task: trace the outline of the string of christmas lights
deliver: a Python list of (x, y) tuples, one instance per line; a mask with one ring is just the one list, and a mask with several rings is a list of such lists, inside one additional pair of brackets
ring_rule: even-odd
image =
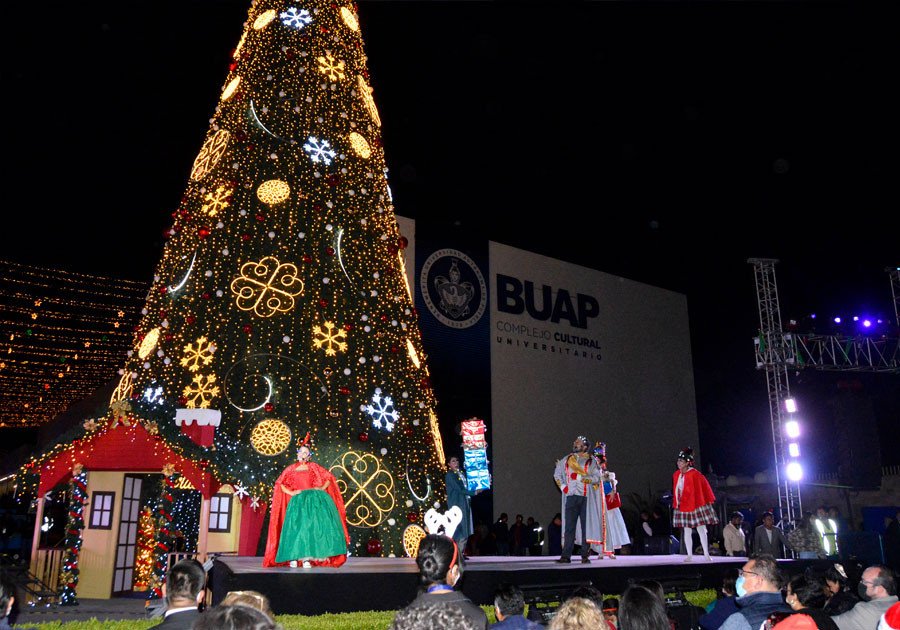
[(62, 587), (60, 594), (60, 605), (78, 605), (76, 589), (79, 579), (79, 557), (82, 544), (82, 533), (85, 525), (84, 518), (84, 507), (87, 500), (87, 474), (81, 465), (76, 464), (73, 468), (70, 486), (70, 501), (64, 546), (65, 552), (60, 571), (60, 583)]
[(0, 261), (0, 294), (4, 299), (0, 306), (0, 428), (35, 426), (47, 422), (76, 402), (89, 396), (113, 378), (122, 365), (147, 291), (147, 284), (61, 270), (33, 267), (7, 261)]

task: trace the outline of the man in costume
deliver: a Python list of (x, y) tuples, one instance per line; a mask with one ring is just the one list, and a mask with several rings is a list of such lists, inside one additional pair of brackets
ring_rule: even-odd
[(310, 460), (311, 453), (310, 434), (299, 443), (297, 454), (298, 461), (285, 469), (274, 484), (267, 543), (263, 563), (263, 567), (286, 566), (297, 567), (301, 561), (304, 568), (315, 566), (341, 566), (346, 560), (349, 537), (346, 525), (345, 506), (334, 476), (326, 469)]
[[(563, 551), (557, 563), (570, 563), (575, 541), (580, 543), (582, 563), (589, 563), (590, 545), (604, 545), (604, 529), (606, 510), (605, 500), (599, 486), (602, 480), (602, 470), (600, 464), (590, 452), (590, 442), (585, 436), (579, 436), (574, 441), (571, 454), (557, 461), (554, 472), (554, 479), (562, 493), (563, 533)], [(576, 537), (576, 527), (580, 520), (580, 531)]]
[(679, 452), (676, 463), (677, 469), (673, 474), (673, 527), (682, 527), (684, 531), (684, 542), (687, 554), (684, 562), (691, 562), (693, 555), (693, 528), (697, 529), (705, 559), (711, 561), (709, 553), (707, 526), (717, 524), (718, 520), (714, 508), (715, 496), (706, 478), (693, 467), (694, 453), (692, 447), (686, 447)]

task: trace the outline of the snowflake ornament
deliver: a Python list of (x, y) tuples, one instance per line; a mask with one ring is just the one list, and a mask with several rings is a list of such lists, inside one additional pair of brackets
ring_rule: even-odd
[(394, 409), (391, 397), (381, 397), (378, 390), (372, 397), (373, 404), (366, 406), (366, 411), (373, 419), (373, 426), (377, 429), (385, 429), (391, 432), (399, 419), (399, 413)]
[(301, 29), (305, 26), (311, 23), (312, 19), (308, 10), (304, 9), (299, 9), (295, 7), (290, 7), (280, 14), (280, 18), (285, 26)]
[(332, 322), (326, 321), (324, 324), (324, 331), (319, 325), (313, 326), (313, 344), (315, 348), (320, 349), (324, 348), (326, 356), (335, 356), (338, 350), (343, 352), (347, 350), (348, 345), (345, 340), (346, 338), (346, 331), (340, 328), (336, 328)]
[(186, 354), (180, 361), (181, 366), (187, 368), (192, 372), (197, 372), (200, 368), (200, 364), (208, 365), (212, 362), (215, 349), (215, 345), (207, 340), (205, 336), (201, 336), (196, 341), (196, 347), (192, 344), (185, 345), (182, 351)]
[(161, 386), (155, 388), (151, 386), (146, 388), (143, 395), (144, 400), (152, 404), (161, 404), (164, 402), (163, 393), (163, 389)]
[(234, 485), (234, 493), (236, 498), (240, 501), (244, 498), (249, 496), (246, 487), (239, 483)]
[(315, 163), (324, 162), (325, 165), (330, 165), (332, 160), (337, 154), (332, 150), (329, 142), (325, 140), (320, 141), (313, 136), (310, 136), (307, 143), (303, 145), (303, 149), (310, 154), (310, 159)]
[(252, 509), (255, 510), (259, 509), (260, 505), (260, 498), (256, 496), (253, 496), (250, 503)]

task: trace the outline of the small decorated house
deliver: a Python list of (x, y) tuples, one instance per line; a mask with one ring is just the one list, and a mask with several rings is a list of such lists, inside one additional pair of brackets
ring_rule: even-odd
[[(174, 425), (180, 428), (182, 440), (163, 439), (154, 421), (139, 421), (128, 416), (127, 405), (112, 413), (112, 418), (85, 421), (82, 436), (57, 444), (51, 451), (32, 460), (22, 472), (36, 476), (37, 511), (31, 558), (31, 571), (37, 575), (58, 574), (61, 603), (76, 603), (76, 596), (103, 599), (136, 591), (151, 590), (151, 597), (160, 595), (159, 587), (169, 563), (169, 554), (194, 548), (200, 561), (214, 553), (255, 555), (267, 504), (238, 486), (223, 485), (207, 469), (207, 463), (183, 446), (210, 447), (219, 412), (208, 409), (178, 409)], [(68, 480), (71, 489), (64, 549), (40, 549), (46, 494)], [(178, 543), (182, 534), (173, 524), (175, 495), (190, 497), (200, 506), (192, 524), (196, 538), (183, 547)], [(162, 488), (147, 488), (156, 481)], [(148, 503), (147, 495), (156, 497)]]

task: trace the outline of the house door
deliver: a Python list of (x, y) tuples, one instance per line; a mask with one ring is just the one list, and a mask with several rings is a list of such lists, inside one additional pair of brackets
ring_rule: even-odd
[(124, 480), (121, 515), (115, 559), (113, 586), (112, 591), (114, 595), (127, 593), (133, 591), (133, 579), (140, 509), (141, 491), (143, 479), (139, 476), (126, 474)]

